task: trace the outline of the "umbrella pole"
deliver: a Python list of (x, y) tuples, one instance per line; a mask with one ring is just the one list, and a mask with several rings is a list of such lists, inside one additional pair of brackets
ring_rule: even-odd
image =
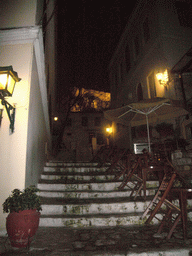
[(146, 117), (147, 129), (148, 141), (149, 153), (151, 153), (150, 139), (149, 127), (148, 116), (147, 114)]

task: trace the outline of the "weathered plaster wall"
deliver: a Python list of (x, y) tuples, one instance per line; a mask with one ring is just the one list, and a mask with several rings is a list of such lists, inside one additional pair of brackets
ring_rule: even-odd
[(47, 136), (43, 112), (41, 96), (39, 85), (38, 75), (36, 62), (34, 54), (33, 56), (32, 72), (31, 85), (30, 97), (29, 110), (28, 128), (27, 143), (27, 149), (26, 172), (26, 176), (25, 185), (26, 187), (30, 185), (36, 185), (38, 181), (40, 174), (43, 170), (44, 165), (45, 161), (45, 144), (47, 140)]
[[(15, 90), (12, 97), (9, 101), (16, 104), (15, 129), (13, 134), (10, 134), (9, 127), (9, 120), (7, 114), (5, 110), (3, 112), (3, 116), (2, 123), (0, 129), (0, 172), (1, 176), (0, 183), (0, 206), (2, 204), (11, 191), (15, 188), (23, 189), (25, 185), (25, 177), (26, 155), (27, 132), (28, 116), (28, 111), (30, 84), (30, 80), (32, 48), (32, 44), (27, 44), (23, 45), (18, 44), (12, 45), (0, 46), (0, 52), (1, 66), (5, 66), (12, 65), (14, 69), (22, 79), (19, 83), (16, 84)], [(5, 227), (5, 217), (6, 215), (2, 213), (2, 207), (0, 210), (0, 228)]]

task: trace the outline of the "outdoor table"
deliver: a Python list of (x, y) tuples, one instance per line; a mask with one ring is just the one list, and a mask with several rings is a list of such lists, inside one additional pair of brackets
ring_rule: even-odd
[(172, 188), (170, 191), (170, 196), (175, 198), (179, 198), (179, 202), (181, 213), (182, 226), (183, 230), (183, 236), (185, 240), (187, 237), (187, 200), (189, 196), (192, 196), (192, 188), (183, 188), (177, 187), (179, 188)]

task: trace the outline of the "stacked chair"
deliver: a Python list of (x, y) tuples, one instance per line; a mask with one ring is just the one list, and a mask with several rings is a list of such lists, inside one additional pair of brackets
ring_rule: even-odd
[(182, 217), (182, 214), (180, 206), (174, 203), (173, 204), (173, 199), (179, 199), (177, 198), (173, 198), (172, 195), (171, 190), (174, 186), (179, 184), (179, 186), (183, 187), (188, 187), (189, 185), (178, 173), (172, 165), (171, 165), (169, 161), (168, 163), (164, 165), (164, 176), (162, 181), (154, 197), (144, 212), (142, 216), (142, 220), (143, 219), (147, 218), (145, 222), (145, 224), (150, 224), (153, 219), (156, 218), (160, 223), (159, 227), (157, 231), (157, 235), (161, 233), (165, 224), (168, 224), (168, 232), (167, 239), (170, 239), (175, 229)]
[[(105, 163), (110, 163), (106, 173), (115, 174), (114, 181), (117, 181), (124, 177), (118, 189), (122, 190), (127, 186), (131, 191), (130, 198), (131, 196), (135, 200), (138, 196), (142, 196), (142, 190), (143, 192), (143, 199), (146, 200), (146, 184), (147, 176), (150, 172), (154, 175), (157, 175), (159, 180), (159, 187), (150, 203), (145, 210), (141, 218), (145, 220), (145, 224), (150, 224), (155, 217), (160, 223), (157, 232), (158, 236), (168, 223), (168, 232), (167, 239), (170, 239), (176, 227), (181, 219), (184, 223), (183, 218), (187, 219), (187, 213), (182, 212), (184, 208), (178, 202), (178, 195), (175, 199), (172, 192), (174, 187), (184, 188), (190, 188), (191, 195), (192, 193), (191, 186), (187, 182), (177, 171), (172, 164), (166, 155), (163, 157), (153, 157), (146, 152), (141, 155), (134, 154), (127, 150), (116, 147), (108, 148), (107, 147), (100, 155), (98, 166), (101, 166)], [(183, 223), (183, 228), (184, 240), (186, 236), (186, 228)]]
[(145, 157), (142, 159), (141, 157), (134, 154), (129, 154), (127, 161), (127, 165), (125, 169), (124, 168), (124, 173), (121, 173), (124, 175), (123, 180), (121, 184), (118, 189), (121, 190), (125, 188), (126, 187), (128, 187), (131, 191), (130, 197), (133, 197), (135, 200), (138, 195), (141, 195), (141, 191), (143, 187), (142, 170), (142, 165), (145, 165)]

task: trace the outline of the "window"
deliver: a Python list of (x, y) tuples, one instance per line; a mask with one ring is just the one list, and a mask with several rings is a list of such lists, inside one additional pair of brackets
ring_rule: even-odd
[(100, 126), (101, 124), (101, 118), (100, 117), (96, 117), (95, 120), (95, 126)]
[(150, 74), (148, 78), (148, 82), (150, 94), (150, 98), (155, 98), (156, 96), (156, 91), (155, 84), (154, 73), (153, 73), (151, 74)]
[(130, 52), (128, 44), (127, 45), (125, 49), (125, 57), (126, 69), (127, 73), (130, 69), (131, 67), (130, 55)]
[(143, 24), (143, 31), (145, 43), (150, 39), (150, 33), (149, 26), (149, 22), (148, 18), (146, 18)]
[(88, 126), (88, 117), (84, 116), (83, 118), (82, 116), (82, 126)]
[(137, 93), (138, 101), (144, 100), (143, 99), (143, 92), (141, 83), (139, 83), (137, 89)]
[(135, 53), (137, 57), (138, 56), (140, 52), (140, 43), (139, 39), (140, 41), (139, 36), (136, 36), (134, 40)]
[(104, 138), (102, 134), (97, 134), (97, 144), (99, 145), (103, 145), (104, 143)]
[(189, 1), (176, 1), (176, 7), (179, 20), (181, 26), (186, 27), (191, 27), (192, 29), (192, 3)]
[(71, 118), (67, 118), (66, 122), (66, 126), (72, 126), (72, 119)]

